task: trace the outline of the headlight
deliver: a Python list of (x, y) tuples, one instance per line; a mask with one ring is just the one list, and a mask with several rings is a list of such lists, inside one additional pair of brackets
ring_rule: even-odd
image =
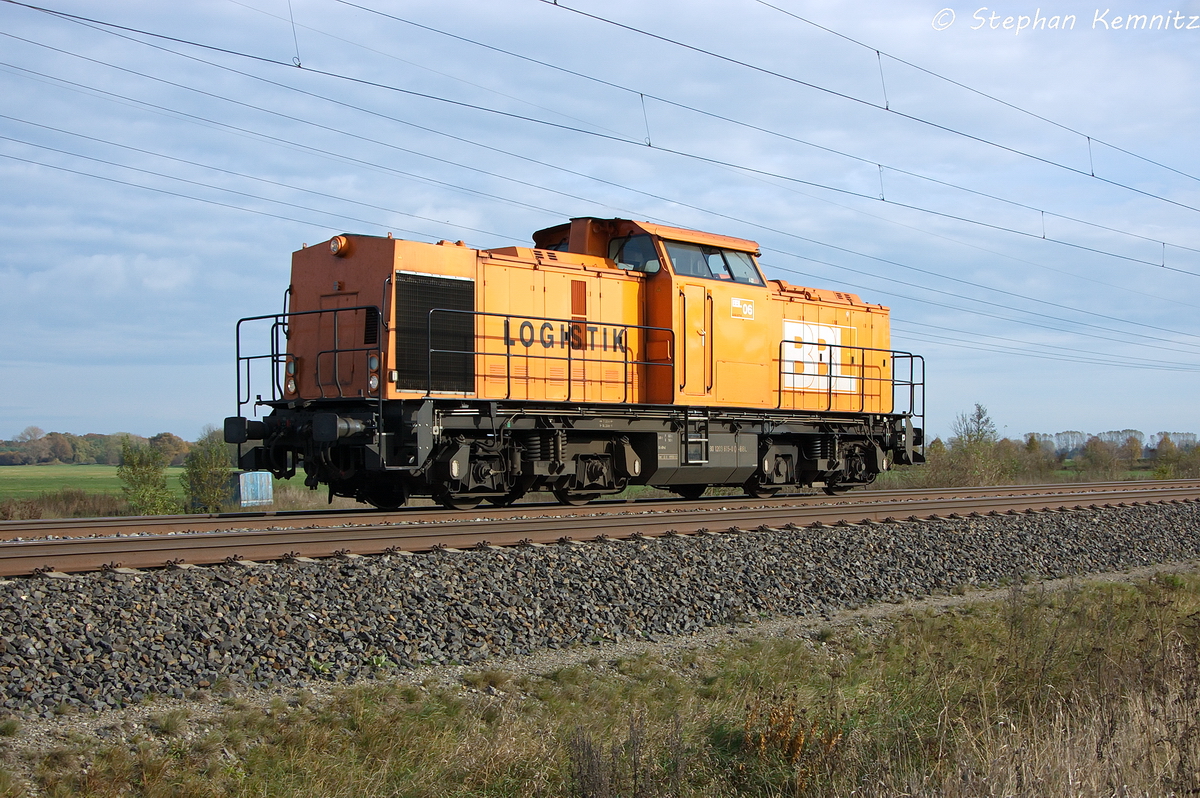
[(368, 385), (370, 390), (373, 391), (377, 390), (379, 386), (379, 377), (375, 374), (371, 374), (368, 380)]
[(288, 360), (286, 364), (286, 373), (289, 375), (294, 375), (296, 372), (296, 364), (295, 360)]
[(368, 359), (368, 366), (370, 371), (377, 371), (379, 367), (379, 358), (375, 355), (370, 355)]
[(296, 393), (296, 383), (294, 379), (290, 378), (286, 381), (285, 388), (288, 393)]

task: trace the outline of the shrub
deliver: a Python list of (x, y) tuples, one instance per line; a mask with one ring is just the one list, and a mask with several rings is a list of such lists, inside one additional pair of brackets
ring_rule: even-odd
[(166, 462), (162, 453), (146, 445), (136, 445), (126, 436), (122, 441), (121, 452), (121, 464), (118, 469), (118, 477), (124, 483), (122, 491), (133, 515), (167, 515), (178, 511), (178, 503), (166, 485)]
[(188, 506), (193, 511), (219, 512), (231, 498), (230, 479), (233, 471), (229, 454), (220, 431), (210, 428), (190, 449), (184, 461), (184, 472), (181, 476), (181, 481), (188, 499)]

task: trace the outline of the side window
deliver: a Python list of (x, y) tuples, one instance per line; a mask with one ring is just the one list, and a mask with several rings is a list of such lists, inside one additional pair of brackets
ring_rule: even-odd
[(756, 285), (763, 284), (751, 257), (748, 253), (737, 251), (725, 250), (724, 252), (730, 272), (735, 282)]
[(644, 234), (611, 240), (609, 247), (609, 257), (617, 263), (620, 268), (647, 273), (657, 273), (660, 268), (660, 262), (651, 236)]
[(666, 245), (675, 273), (680, 275), (707, 278), (711, 279), (713, 276), (704, 253), (700, 245), (675, 242), (667, 242)]

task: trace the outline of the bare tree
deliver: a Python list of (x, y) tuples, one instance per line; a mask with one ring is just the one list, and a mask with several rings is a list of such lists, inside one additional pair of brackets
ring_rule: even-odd
[(28, 426), (21, 433), (16, 436), (15, 440), (19, 443), (26, 443), (38, 440), (46, 434), (41, 428), (34, 426)]
[(960, 414), (956, 419), (952, 428), (954, 435), (951, 442), (958, 441), (963, 445), (982, 444), (994, 444), (997, 439), (997, 432), (995, 424), (991, 419), (986, 408), (980, 404), (976, 403), (973, 411), (969, 414)]
[(1081, 450), (1086, 442), (1088, 436), (1084, 432), (1073, 430), (1058, 432), (1054, 435), (1057, 454), (1062, 457), (1069, 457)]

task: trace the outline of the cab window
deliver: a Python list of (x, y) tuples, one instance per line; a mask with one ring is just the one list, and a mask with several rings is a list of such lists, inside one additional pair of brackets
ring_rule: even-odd
[(610, 241), (609, 250), (609, 258), (617, 263), (618, 267), (623, 269), (647, 273), (657, 273), (660, 268), (660, 261), (651, 236), (646, 234), (641, 234), (614, 239)]
[(689, 243), (666, 241), (666, 248), (676, 275), (723, 280), (750, 285), (762, 285), (762, 281), (749, 253)]

